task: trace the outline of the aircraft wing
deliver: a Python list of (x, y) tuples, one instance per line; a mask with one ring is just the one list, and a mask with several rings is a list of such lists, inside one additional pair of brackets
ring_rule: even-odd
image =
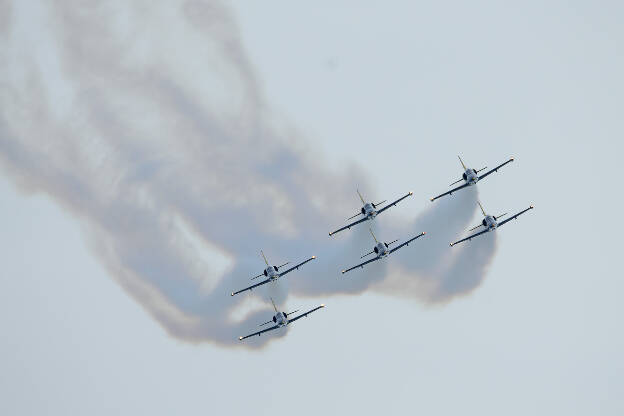
[(462, 239), (450, 244), (452, 246), (465, 241), (468, 240), (470, 240), (475, 237), (488, 232), (487, 228), (486, 230), (479, 232)]
[(452, 194), (452, 193), (457, 191), (470, 185), (467, 183), (463, 185), (462, 185), (444, 193), (432, 198), (429, 199), (432, 201), (433, 201), (441, 197)]
[(293, 318), (288, 321), (289, 324), (303, 317), (307, 317), (307, 315), (313, 312), (322, 308), (326, 305), (322, 304), (321, 305), (308, 311)]
[(392, 253), (405, 246), (409, 245), (409, 243), (425, 235), (427, 233), (423, 232), (422, 233), (414, 237), (389, 251)]
[(279, 273), (280, 277), (283, 276), (292, 271), (299, 268), (301, 266), (310, 261), (314, 260), (316, 257), (317, 256), (312, 256), (312, 257), (290, 268), (283, 272), (281, 272)]
[(350, 271), (355, 269), (359, 267), (362, 267), (367, 264), (378, 260), (381, 258), (379, 257), (375, 257), (375, 258), (368, 260), (362, 263), (352, 267), (346, 270), (343, 270), (342, 273), (343, 274)]
[(269, 282), (270, 282), (271, 279), (267, 279), (259, 283), (253, 285), (244, 289), (234, 292), (231, 293), (231, 296), (244, 292), (248, 290), (252, 290), (254, 288), (265, 284)]
[(365, 217), (361, 219), (350, 224), (339, 229), (329, 233), (330, 237), (331, 236), (336, 233), (337, 233), (346, 229), (350, 229), (350, 227), (351, 227), (367, 220), (369, 218)]
[(260, 336), (263, 333), (279, 328), (278, 324), (274, 326), (260, 331), (259, 331), (249, 335), (243, 337), (239, 337), (239, 341), (240, 339), (241, 341), (245, 339), (256, 335)]
[(377, 211), (377, 214), (379, 214), (393, 206), (396, 206), (397, 202), (398, 203), (409, 196), (410, 196), (414, 193), (413, 192), (409, 192), (409, 193), (400, 198), (393, 202), (389, 204)]
[(514, 219), (517, 219), (517, 217), (526, 212), (529, 210), (533, 209), (533, 205), (530, 206), (530, 207), (524, 210), (505, 220), (499, 223), (498, 222), (498, 227), (499, 227), (510, 221)]
[(510, 159), (491, 170), (480, 176), (479, 177), (478, 179), (480, 180), (484, 178), (494, 172), (497, 172), (500, 168), (513, 161), (514, 161), (514, 158), (510, 158)]

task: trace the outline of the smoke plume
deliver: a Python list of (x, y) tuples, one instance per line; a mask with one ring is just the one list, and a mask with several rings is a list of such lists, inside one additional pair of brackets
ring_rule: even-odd
[[(339, 271), (354, 264), (374, 245), (365, 224), (331, 238), (326, 235), (357, 207), (354, 187), (366, 188), (368, 195), (379, 195), (366, 181), (366, 172), (354, 167), (340, 171), (331, 170), (311, 154), (306, 141), (276, 126), (243, 47), (236, 23), (227, 8), (218, 1), (122, 2), (7, 2), (0, 0), (0, 166), (23, 191), (46, 193), (82, 222), (89, 246), (111, 276), (173, 336), (192, 342), (208, 341), (221, 345), (243, 344), (236, 339), (272, 316), (269, 294), (284, 308), (288, 293), (313, 297), (360, 293), (369, 289), (437, 304), (466, 293), (480, 285), (495, 250), (495, 235), (487, 235), (464, 246), (449, 248), (448, 243), (464, 233), (476, 208), (476, 189), (471, 188), (441, 200), (409, 222), (376, 230), (379, 240), (406, 239), (425, 230), (428, 234), (389, 259), (342, 276)], [(261, 247), (273, 263), (298, 262), (314, 254), (319, 258), (279, 282), (232, 298), (228, 293), (251, 284), (249, 279), (262, 271)], [(245, 346), (259, 347), (275, 337), (253, 337)], [(392, 209), (410, 210), (411, 198)]]

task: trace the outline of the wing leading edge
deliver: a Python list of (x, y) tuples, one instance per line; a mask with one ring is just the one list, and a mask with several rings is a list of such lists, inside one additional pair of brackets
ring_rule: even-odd
[(306, 316), (320, 309), (326, 307), (324, 306), (326, 305), (322, 304), (310, 310), (295, 317), (291, 319), (289, 319), (288, 324), (290, 324), (299, 319), (303, 317), (308, 317)]
[(267, 279), (263, 281), (254, 285), (248, 287), (244, 289), (234, 292), (231, 293), (231, 296), (244, 292), (248, 290), (252, 290), (252, 289), (270, 282), (271, 279)]
[(366, 217), (361, 219), (332, 232), (329, 233), (330, 236), (346, 229), (350, 229), (351, 227), (356, 225), (369, 219)]
[(514, 219), (518, 219), (516, 218), (529, 210), (533, 209), (534, 207), (532, 204), (529, 208), (525, 209), (524, 210), (505, 220), (498, 224), (498, 228), (499, 227), (510, 221)]
[(297, 269), (308, 262), (313, 260), (317, 257), (316, 256), (312, 256), (312, 257), (290, 268), (285, 271), (280, 273), (280, 277), (281, 277), (294, 270)]
[(404, 199), (414, 194), (412, 193), (414, 192), (409, 192), (409, 193), (400, 198), (393, 202), (389, 204), (377, 211), (377, 214), (379, 214), (383, 212), (391, 207), (395, 206)]
[(460, 243), (465, 241), (470, 240), (475, 237), (488, 232), (489, 231), (487, 228), (486, 230), (476, 233), (465, 238), (457, 241), (453, 243), (450, 243), (450, 246), (453, 246)]
[(408, 245), (413, 241), (425, 235), (426, 233), (427, 232), (422, 232), (422, 233), (412, 238), (398, 246), (389, 251), (392, 253), (403, 247)]
[(368, 260), (362, 263), (345, 270), (342, 271), (342, 274), (346, 273), (359, 267), (362, 267), (363, 269), (363, 266), (378, 260), (381, 258), (379, 257), (375, 257), (375, 258)]
[(484, 174), (480, 176), (479, 175), (479, 180), (480, 180), (486, 177), (491, 174), (491, 173), (496, 172), (502, 167), (511, 162), (515, 160), (514, 159), (513, 157), (493, 169), (492, 169)]
[(239, 341), (240, 339), (241, 341), (245, 339), (256, 335), (260, 336), (261, 334), (278, 328), (280, 326), (276, 325), (275, 326), (259, 331), (249, 335), (243, 337), (239, 337)]
[(435, 197), (430, 198), (431, 201), (433, 201), (437, 199), (447, 195), (451, 195), (452, 193), (464, 188), (468, 186), (471, 186), (467, 183), (463, 185), (462, 185), (444, 193), (439, 195)]

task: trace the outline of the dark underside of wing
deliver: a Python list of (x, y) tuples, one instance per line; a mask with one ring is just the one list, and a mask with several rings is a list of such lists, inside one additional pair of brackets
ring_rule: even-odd
[(289, 324), (303, 317), (308, 317), (306, 316), (313, 312), (314, 312), (322, 308), (324, 308), (325, 305), (321, 305), (317, 307), (310, 310), (291, 319), (289, 319)]
[(297, 269), (308, 262), (313, 260), (317, 257), (313, 256), (312, 257), (290, 268), (285, 271), (280, 273), (280, 277), (285, 275), (294, 270)]
[(354, 226), (358, 224), (367, 220), (369, 218), (365, 217), (361, 219), (350, 224), (339, 229), (329, 233), (330, 236), (346, 229), (349, 229)]
[(480, 176), (479, 175), (479, 180), (480, 180), (486, 177), (491, 174), (491, 173), (496, 172), (502, 167), (511, 162), (515, 159), (511, 158), (510, 159), (494, 168), (484, 174)]
[(389, 251), (392, 253), (398, 250), (403, 247), (408, 245), (413, 241), (425, 235), (424, 231), (423, 233), (420, 234), (412, 238), (398, 246)]
[(276, 329), (280, 326), (276, 325), (275, 326), (265, 329), (249, 335), (243, 337), (239, 337), (239, 340), (244, 340), (244, 339), (258, 335), (259, 336), (263, 333)]
[(377, 211), (377, 214), (379, 214), (383, 212), (393, 206), (396, 206), (396, 204), (413, 194), (410, 191), (409, 193), (400, 198), (393, 202), (389, 204)]
[(452, 194), (452, 193), (457, 191), (470, 185), (467, 183), (463, 185), (462, 185), (444, 193), (430, 199), (433, 201), (444, 196)]
[(342, 271), (343, 274), (360, 267), (364, 268), (363, 267), (363, 266), (372, 262), (376, 261), (380, 259), (380, 257), (376, 257), (367, 261), (352, 267), (348, 269)]
[(266, 280), (241, 290), (234, 292), (231, 293), (231, 296), (244, 292), (248, 290), (252, 290), (252, 289), (265, 284), (269, 282), (272, 279), (266, 279)]
[(480, 235), (488, 232), (487, 228), (486, 230), (476, 233), (465, 238), (450, 244), (452, 246), (471, 239)]
[(529, 210), (533, 209), (533, 206), (530, 206), (530, 207), (524, 210), (505, 220), (499, 223), (498, 226), (499, 227), (512, 220), (516, 219), (521, 215)]

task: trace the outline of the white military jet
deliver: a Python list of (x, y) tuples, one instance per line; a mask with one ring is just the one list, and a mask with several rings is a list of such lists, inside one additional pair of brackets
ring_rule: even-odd
[(484, 217), (481, 223), (475, 227), (471, 228), (469, 231), (475, 230), (481, 227), (485, 227), (485, 230), (479, 232), (462, 239), (450, 244), (452, 246), (465, 241), (470, 240), (475, 237), (488, 232), (494, 230), (508, 222), (514, 219), (517, 219), (517, 217), (529, 210), (534, 209), (533, 205), (526, 209), (516, 214), (510, 218), (499, 223), (497, 220), (508, 213), (506, 213), (496, 216), (486, 214), (480, 202), (478, 202)]
[(271, 299), (276, 314), (273, 316), (272, 321), (268, 321), (259, 326), (263, 326), (269, 324), (272, 322), (276, 325), (271, 327), (254, 333), (243, 337), (238, 337), (241, 341), (247, 338), (257, 335), (259, 336), (263, 333), (286, 326), (290, 324), (303, 317), (307, 317), (307, 315), (317, 310), (325, 307), (325, 305), (323, 304), (293, 318), (288, 318), (288, 316), (294, 314), (299, 310), (287, 313), (278, 311), (272, 298)]
[(367, 220), (372, 220), (379, 214), (390, 208), (409, 196), (410, 196), (414, 193), (409, 191), (409, 193), (380, 209), (378, 207), (387, 201), (385, 200), (378, 203), (366, 202), (357, 189), (357, 192), (363, 205), (360, 210), (360, 212), (349, 218), (346, 220), (350, 220), (361, 215), (364, 217), (350, 224), (339, 229), (329, 233), (330, 236), (346, 229), (350, 229), (351, 227)]
[(391, 254), (401, 248), (408, 245), (413, 241), (420, 237), (424, 236), (427, 233), (423, 232), (394, 248), (390, 250), (389, 246), (393, 244), (399, 240), (395, 240), (389, 243), (379, 242), (370, 228), (369, 229), (376, 243), (376, 244), (371, 252), (366, 254), (360, 258), (363, 258), (375, 253), (376, 257), (371, 259), (350, 268), (342, 271), (342, 274), (346, 273), (359, 267), (363, 268), (363, 266), (375, 261), (388, 257)]
[(487, 167), (477, 170), (471, 168), (467, 168), (460, 157), (458, 157), (464, 169), (464, 173), (462, 174), (462, 178), (448, 186), (452, 186), (462, 181), (466, 182), (462, 185), (435, 197), (430, 198), (431, 202), (435, 200), (446, 195), (451, 195), (452, 193), (469, 186), (475, 185), (479, 181), (483, 179), (492, 173), (497, 172), (500, 168), (513, 161), (515, 161), (513, 157), (482, 175), (479, 176), (478, 173), (488, 168)]
[(262, 256), (263, 257), (267, 267), (262, 273), (252, 278), (252, 280), (260, 277), (264, 275), (264, 276), (268, 278), (256, 284), (241, 290), (235, 292), (231, 292), (231, 296), (238, 294), (273, 281), (277, 281), (277, 279), (287, 274), (292, 271), (297, 269), (301, 266), (310, 261), (315, 259), (317, 257), (312, 255), (312, 257), (280, 273), (278, 269), (289, 264), (288, 262), (280, 266), (273, 266), (269, 264), (262, 250), (261, 252)]

